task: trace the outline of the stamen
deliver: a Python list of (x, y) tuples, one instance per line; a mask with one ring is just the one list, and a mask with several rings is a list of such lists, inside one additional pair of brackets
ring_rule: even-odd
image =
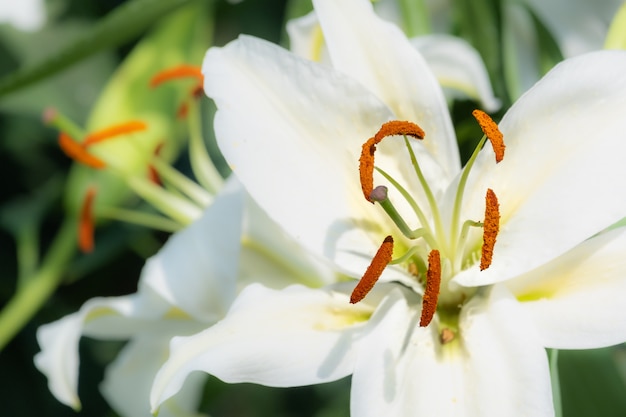
[(202, 84), (204, 79), (201, 69), (202, 68), (189, 65), (183, 65), (176, 67), (165, 70), (158, 73), (150, 80), (150, 86), (154, 88), (158, 86), (164, 82), (176, 79), (189, 77), (191, 78), (195, 78), (198, 80), (198, 84)]
[(493, 255), (493, 250), (496, 242), (496, 238), (499, 231), (499, 219), (500, 221), (499, 204), (496, 195), (492, 189), (487, 189), (486, 198), (485, 216), (483, 230), (483, 243), (481, 251), (480, 271), (487, 269), (491, 264)]
[(441, 265), (440, 254), (438, 250), (432, 250), (428, 257), (428, 265), (426, 287), (424, 291), (421, 316), (419, 325), (422, 327), (426, 327), (431, 321), (436, 311), (441, 281)]
[(362, 191), (365, 199), (371, 202), (370, 195), (373, 189), (374, 154), (376, 150), (376, 145), (386, 137), (398, 135), (411, 136), (417, 139), (423, 139), (425, 135), (424, 131), (416, 124), (406, 121), (391, 121), (383, 124), (375, 136), (367, 140), (362, 146), (361, 155), (359, 161), (359, 169)]
[(496, 163), (499, 163), (503, 159), (505, 150), (505, 145), (503, 140), (503, 136), (495, 122), (487, 114), (480, 110), (476, 109), (472, 113), (479, 124), (483, 132), (490, 142), (495, 154)]
[(144, 122), (135, 120), (136, 121), (131, 121), (110, 127), (97, 132), (92, 133), (86, 136), (85, 140), (82, 142), (82, 146), (86, 148), (91, 145), (123, 134), (134, 133), (134, 132), (146, 130), (147, 126)]
[(392, 236), (387, 236), (374, 256), (371, 262), (363, 276), (352, 292), (349, 303), (354, 304), (362, 300), (372, 289), (385, 268), (388, 265), (392, 258), (394, 242)]
[(60, 147), (67, 156), (76, 161), (96, 169), (101, 169), (107, 166), (105, 162), (89, 153), (85, 148), (84, 145), (76, 142), (68, 135), (62, 132), (60, 132), (58, 142)]
[(78, 242), (80, 250), (84, 253), (89, 253), (93, 251), (94, 247), (94, 242), (95, 226), (93, 216), (93, 203), (96, 193), (96, 189), (93, 187), (89, 187), (87, 191), (81, 210), (79, 222), (78, 235)]

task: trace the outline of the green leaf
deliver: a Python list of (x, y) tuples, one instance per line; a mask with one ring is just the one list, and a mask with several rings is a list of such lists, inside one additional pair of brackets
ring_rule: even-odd
[(105, 49), (117, 46), (139, 35), (149, 26), (162, 17), (167, 15), (180, 6), (193, 2), (198, 0), (134, 0), (120, 6), (92, 27), (90, 32), (85, 34), (63, 49), (42, 60), (37, 64), (27, 67), (7, 76), (0, 80), (0, 97), (43, 79), (64, 69), (85, 58)]
[(574, 351), (559, 351), (559, 366), (563, 411), (563, 415), (569, 417), (587, 417), (591, 416), (614, 417), (622, 417), (626, 415), (626, 385), (617, 370), (616, 355), (620, 348), (613, 347), (601, 349)]

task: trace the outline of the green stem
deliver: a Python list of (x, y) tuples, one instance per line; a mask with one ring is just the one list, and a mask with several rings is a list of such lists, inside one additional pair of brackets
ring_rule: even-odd
[(560, 382), (558, 368), (558, 349), (551, 349), (549, 352), (549, 357), (550, 371), (552, 391), (553, 397), (553, 401), (555, 412), (555, 417), (563, 417), (562, 408)]
[(65, 268), (74, 255), (76, 248), (76, 221), (67, 219), (60, 228), (39, 270), (26, 280), (24, 285), (19, 289), (0, 314), (0, 351), (4, 348), (42, 306), (56, 289), (61, 282)]
[(483, 134), (483, 136), (467, 163), (463, 169), (457, 188), (457, 192), (455, 197), (454, 204), (450, 235), (451, 249), (454, 254), (459, 243), (460, 237), (458, 234), (458, 229), (460, 221), (460, 211), (461, 211), (464, 193), (469, 174), (480, 151), (485, 143), (487, 138)]
[(189, 144), (190, 162), (195, 176), (199, 183), (210, 193), (214, 195), (221, 189), (223, 180), (216, 168), (208, 153), (202, 133), (202, 126), (200, 116), (200, 106), (196, 103), (192, 102), (189, 107), (188, 117), (190, 140)]
[(425, 1), (421, 0), (401, 0), (399, 3), (403, 21), (403, 27), (406, 33), (409, 38), (431, 33), (430, 21), (428, 11), (425, 4)]

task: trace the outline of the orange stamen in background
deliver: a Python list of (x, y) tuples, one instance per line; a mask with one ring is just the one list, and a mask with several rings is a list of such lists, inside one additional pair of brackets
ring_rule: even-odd
[(363, 276), (352, 292), (350, 299), (350, 303), (354, 304), (362, 300), (372, 289), (385, 268), (392, 259), (394, 241), (391, 236), (387, 236), (374, 256), (371, 262)]
[(189, 65), (182, 65), (180, 66), (171, 68), (160, 72), (155, 75), (150, 81), (150, 86), (154, 88), (163, 83), (174, 79), (187, 78), (196, 78), (199, 84), (202, 84), (204, 79), (200, 67), (197, 67)]
[(88, 188), (81, 208), (78, 232), (78, 243), (80, 250), (84, 253), (89, 253), (93, 251), (94, 247), (95, 224), (93, 216), (93, 203), (96, 193), (96, 189), (93, 187)]
[(499, 207), (499, 203), (497, 197), (492, 189), (488, 189), (485, 197), (486, 201), (485, 216), (483, 230), (483, 243), (481, 251), (480, 271), (487, 269), (491, 264), (493, 255), (493, 250), (496, 242), (496, 238), (499, 231), (499, 222), (500, 218)]
[(431, 321), (436, 311), (441, 281), (441, 267), (440, 254), (438, 250), (433, 250), (429, 253), (428, 260), (428, 265), (426, 286), (423, 297), (422, 309), (419, 326), (422, 327), (426, 327)]
[(363, 194), (366, 200), (372, 202), (370, 195), (373, 189), (374, 154), (376, 150), (376, 145), (382, 141), (385, 137), (399, 135), (411, 136), (417, 139), (423, 139), (425, 135), (424, 131), (416, 124), (406, 121), (391, 121), (383, 124), (375, 136), (367, 140), (362, 146), (361, 155), (359, 159), (359, 166), (360, 180)]
[(144, 122), (136, 120), (131, 121), (109, 127), (94, 133), (88, 134), (82, 144), (83, 147), (87, 147), (93, 144), (125, 134), (146, 130), (147, 126)]
[[(150, 181), (156, 185), (161, 186), (163, 186), (163, 182), (161, 180), (158, 172), (155, 167), (151, 164), (149, 164), (148, 167), (148, 177)], [(158, 157), (165, 143), (161, 142), (155, 147), (153, 154)]]
[(85, 148), (83, 144), (75, 142), (70, 136), (62, 132), (60, 132), (58, 142), (60, 147), (67, 156), (76, 161), (96, 169), (101, 169), (105, 167), (106, 163), (100, 159), (90, 154)]
[(504, 158), (505, 146), (503, 139), (503, 135), (500, 131), (496, 123), (483, 111), (477, 109), (472, 112), (472, 114), (479, 124), (483, 132), (490, 142), (495, 154), (496, 163), (499, 163)]

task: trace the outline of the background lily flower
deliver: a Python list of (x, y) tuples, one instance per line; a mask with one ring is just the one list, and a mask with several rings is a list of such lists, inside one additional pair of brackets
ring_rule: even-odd
[[(499, 110), (500, 102), (494, 95), (485, 66), (476, 50), (463, 39), (444, 34), (418, 36), (412, 39), (412, 43), (424, 57), (426, 62), (444, 88), (449, 97), (469, 97), (480, 102), (485, 109), (492, 112)], [(329, 62), (330, 58), (325, 43), (320, 25), (314, 11), (307, 15), (287, 22), (287, 29), (290, 39), (290, 49), (297, 55), (319, 62)]]
[[(50, 390), (62, 402), (75, 408), (81, 408), (78, 396), (78, 343), (82, 336), (105, 340), (130, 340), (114, 362), (108, 367), (105, 380), (101, 388), (106, 400), (121, 414), (127, 416), (149, 416), (148, 394), (155, 374), (167, 357), (169, 341), (174, 336), (193, 334), (209, 327), (225, 315), (237, 292), (252, 279), (277, 289), (298, 282), (317, 287), (333, 279), (325, 270), (296, 248), (247, 196), (239, 184), (233, 179), (200, 218), (185, 229), (173, 235), (160, 252), (147, 261), (140, 279), (137, 293), (128, 296), (91, 299), (77, 312), (39, 328), (38, 339), (42, 350), (35, 358), (36, 365), (48, 377)], [(199, 402), (203, 378), (196, 378), (188, 384), (181, 398), (162, 408), (162, 415), (176, 415), (177, 406), (192, 412)]]
[[(436, 82), (426, 66), (407, 68), (422, 62), (415, 50), (405, 48), (409, 41), (375, 16), (368, 1), (314, 2), (328, 45), (333, 68), (317, 65), (262, 41), (244, 36), (223, 48), (212, 48), (205, 57), (205, 89), (219, 106), (214, 128), (224, 155), (256, 201), (291, 235), (353, 277), (360, 277), (392, 223), (363, 200), (356, 170), (362, 143), (389, 120), (412, 120), (425, 130), (424, 148), (415, 145), (416, 163), (382, 143), (377, 163), (409, 190), (425, 213), (417, 223), (419, 228), (441, 229), (424, 242), (415, 243), (419, 255), (428, 247), (443, 254), (440, 302), (430, 325), (421, 324), (423, 283), (414, 277), (411, 266), (387, 268), (381, 277), (387, 297), (377, 291), (350, 310), (347, 290), (334, 286), (319, 290), (291, 287), (278, 293), (254, 286), (245, 290), (221, 323), (195, 336), (173, 339), (171, 356), (157, 376), (151, 399), (154, 408), (178, 390), (188, 374), (199, 369), (230, 382), (256, 382), (274, 386), (304, 385), (332, 380), (353, 373), (351, 412), (357, 416), (420, 414), (437, 415), (553, 415), (548, 362), (544, 348), (598, 348), (626, 340), (626, 322), (618, 304), (625, 284), (623, 263), (616, 254), (625, 252), (624, 228), (592, 237), (623, 217), (626, 210), (626, 193), (604, 179), (625, 177), (626, 168), (621, 162), (626, 124), (619, 114), (626, 99), (626, 84), (620, 75), (626, 70), (626, 53), (609, 51), (585, 55), (560, 64), (511, 108), (500, 124), (507, 148), (505, 160), (496, 165), (491, 148), (482, 149), (461, 174), (445, 127), (449, 118)], [(448, 241), (461, 220), (486, 221), (485, 189), (499, 196), (499, 231), (491, 265), (484, 268), (477, 262), (481, 233), (476, 229), (458, 241)], [(590, 278), (590, 271), (600, 271), (602, 285)], [(414, 244), (398, 238), (401, 253)], [(419, 165), (425, 180), (410, 179)], [(260, 341), (258, 350), (246, 349), (252, 339)], [(433, 195), (421, 195), (426, 184)], [(348, 24), (339, 17), (354, 16)], [(282, 158), (272, 157), (279, 148)]]

